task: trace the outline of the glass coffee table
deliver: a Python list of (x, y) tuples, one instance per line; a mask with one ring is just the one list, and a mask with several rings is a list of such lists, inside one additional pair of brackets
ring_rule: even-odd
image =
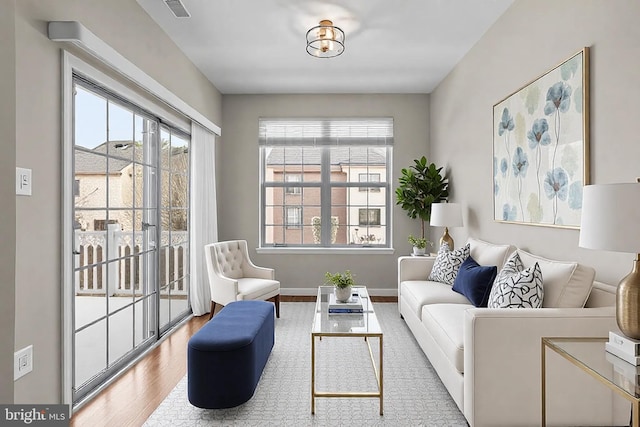
[[(319, 286), (318, 291), (314, 318), (311, 333), (311, 413), (315, 415), (315, 398), (379, 398), (379, 413), (383, 416), (383, 333), (381, 329), (372, 304), (369, 298), (367, 290), (364, 286), (353, 287), (353, 292), (359, 293), (363, 307), (363, 314), (330, 314), (328, 309), (330, 296), (334, 291), (334, 286)], [(322, 391), (316, 390), (316, 339), (322, 340), (322, 337), (363, 338), (367, 346), (377, 384), (377, 391), (356, 391), (342, 392)], [(370, 343), (370, 338), (377, 338), (379, 342), (379, 364), (376, 364), (375, 356)]]

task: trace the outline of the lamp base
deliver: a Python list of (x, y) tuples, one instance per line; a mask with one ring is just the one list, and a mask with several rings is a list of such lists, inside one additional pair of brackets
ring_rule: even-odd
[(444, 233), (440, 240), (441, 247), (443, 243), (447, 243), (448, 246), (450, 250), (454, 250), (454, 241), (451, 237), (448, 232), (448, 227), (445, 227)]
[(632, 272), (622, 279), (618, 286), (616, 296), (616, 318), (618, 326), (624, 335), (630, 338), (636, 339), (640, 339), (640, 254), (637, 254)]

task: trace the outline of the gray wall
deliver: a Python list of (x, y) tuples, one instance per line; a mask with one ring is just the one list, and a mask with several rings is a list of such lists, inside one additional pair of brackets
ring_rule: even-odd
[(543, 0), (517, 0), (455, 68), (431, 95), (431, 149), (435, 160), (451, 164), (452, 199), (467, 205), (466, 228), (453, 230), (453, 236), (462, 239), (470, 235), (490, 241), (510, 243), (550, 258), (578, 260), (596, 268), (598, 280), (615, 284), (631, 270), (633, 255), (578, 249), (579, 230), (573, 230), (498, 223), (493, 221), (492, 188), (492, 113), (493, 105), (525, 84), (566, 59), (586, 46), (591, 46), (591, 183), (633, 182), (640, 174), (640, 146), (638, 132), (640, 85), (640, 27), (637, 22), (640, 12), (640, 3), (636, 0)]
[[(221, 95), (205, 78), (136, 2), (131, 0), (101, 1), (59, 0), (55, 1), (21, 0), (16, 4), (15, 21), (16, 60), (2, 63), (0, 67), (3, 77), (14, 65), (16, 76), (9, 84), (15, 83), (17, 98), (15, 103), (16, 125), (15, 145), (2, 153), (15, 153), (15, 164), (33, 169), (33, 197), (18, 197), (14, 210), (10, 201), (2, 206), (13, 211), (6, 215), (11, 226), (14, 213), (16, 238), (15, 253), (15, 343), (2, 329), (0, 345), (1, 349), (19, 349), (33, 343), (34, 351), (34, 371), (15, 382), (15, 403), (53, 403), (61, 401), (61, 257), (61, 128), (61, 62), (60, 49), (65, 45), (49, 41), (47, 37), (47, 22), (53, 20), (77, 20), (128, 59), (215, 123), (221, 124)], [(1, 21), (14, 19), (10, 9), (9, 17), (4, 16), (4, 0)], [(1, 369), (4, 374), (6, 362), (3, 354)], [(7, 31), (4, 25), (0, 25), (0, 35)], [(3, 36), (2, 51), (6, 49)], [(9, 231), (8, 241), (13, 242)], [(2, 268), (3, 280), (6, 270)], [(1, 229), (4, 238), (4, 223)]]
[(15, 45), (14, 24), (15, 0), (0, 0), (0, 59), (0, 129), (0, 191), (0, 219), (0, 268), (0, 379), (0, 403), (12, 403), (14, 399), (13, 376), (13, 350), (15, 319), (15, 279), (16, 205), (15, 186), (16, 124), (15, 105), (16, 99), (15, 76)]
[(283, 288), (309, 288), (310, 292), (323, 282), (325, 272), (349, 269), (356, 275), (357, 282), (365, 284), (372, 288), (396, 289), (396, 264), (398, 255), (407, 255), (411, 249), (406, 240), (409, 233), (417, 234), (421, 231), (418, 221), (409, 219), (404, 212), (394, 204), (392, 215), (393, 246), (396, 250), (394, 255), (365, 255), (255, 254), (259, 239), (259, 184), (258, 117), (311, 117), (346, 116), (357, 117), (390, 116), (394, 118), (393, 185), (395, 189), (401, 168), (411, 165), (413, 159), (428, 154), (429, 96), (424, 95), (223, 95), (223, 134), (218, 149), (218, 162), (219, 234), (220, 240), (235, 239), (246, 239), (249, 243), (251, 257), (257, 264), (275, 268), (277, 277)]

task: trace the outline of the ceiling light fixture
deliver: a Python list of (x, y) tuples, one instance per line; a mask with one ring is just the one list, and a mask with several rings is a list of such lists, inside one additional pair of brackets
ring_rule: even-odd
[(306, 34), (307, 44), (306, 51), (312, 56), (320, 58), (330, 58), (338, 56), (344, 52), (344, 47), (345, 35), (343, 30), (333, 25), (332, 21), (328, 20), (320, 20), (319, 25), (310, 29)]

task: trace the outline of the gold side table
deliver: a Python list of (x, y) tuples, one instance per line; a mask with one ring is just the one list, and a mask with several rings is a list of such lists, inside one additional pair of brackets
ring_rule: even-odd
[[(369, 299), (366, 287), (353, 287), (353, 291), (358, 291), (361, 297), (363, 305), (363, 315), (329, 315), (328, 310), (329, 295), (333, 293), (333, 286), (319, 286), (311, 335), (311, 413), (315, 415), (315, 398), (379, 398), (379, 413), (383, 416), (383, 334), (381, 329), (372, 304)], [(320, 391), (316, 389), (316, 337), (321, 341), (323, 337), (362, 337), (368, 348), (376, 380), (378, 391), (335, 392), (327, 391)], [(379, 338), (379, 364), (376, 364), (370, 341), (371, 338)], [(358, 318), (358, 322), (354, 322), (354, 318)]]
[(604, 385), (632, 403), (631, 427), (640, 427), (640, 386), (638, 379), (630, 380), (623, 376), (616, 367), (619, 362), (627, 363), (606, 352), (605, 347), (608, 338), (581, 337), (577, 338), (555, 337), (542, 337), (541, 342), (541, 426), (546, 427), (546, 348), (552, 350)]

